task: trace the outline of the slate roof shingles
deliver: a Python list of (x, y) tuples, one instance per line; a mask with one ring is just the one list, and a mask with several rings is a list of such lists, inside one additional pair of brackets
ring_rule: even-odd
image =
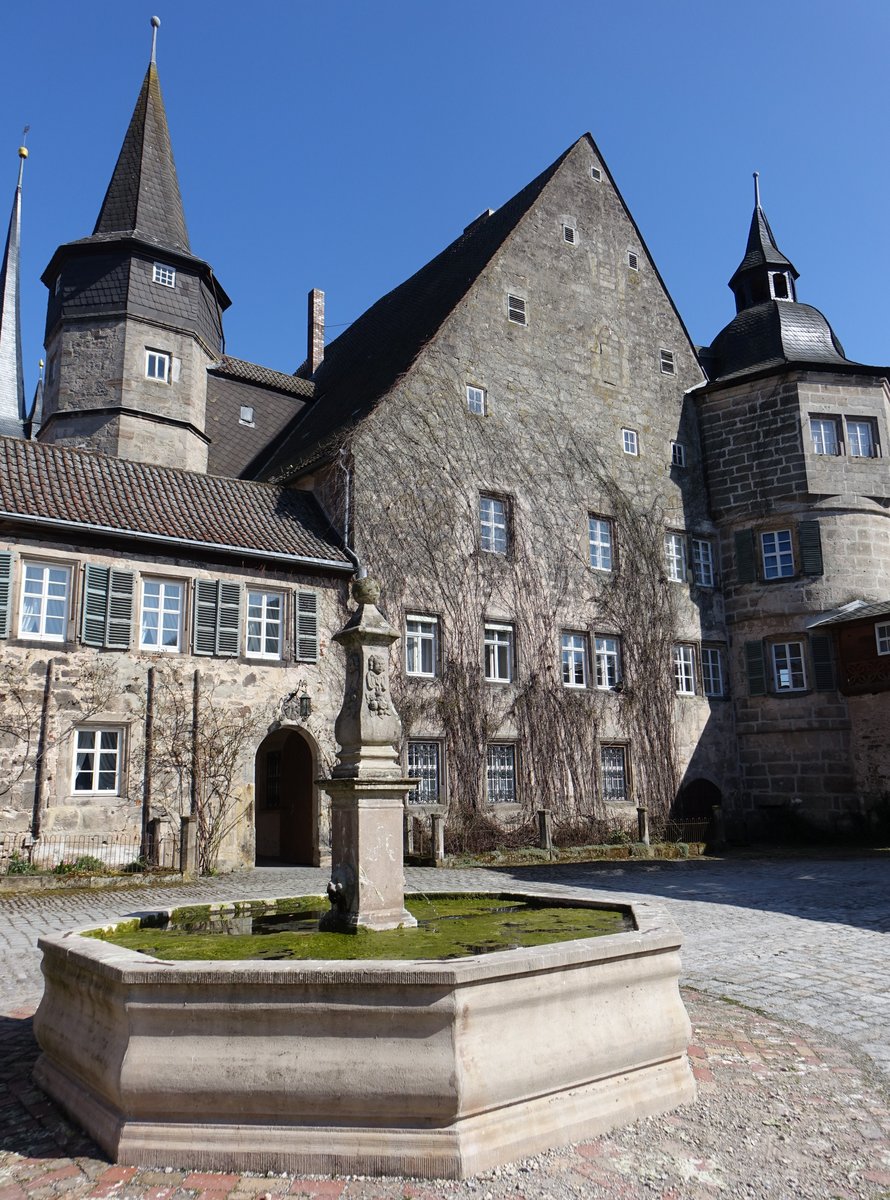
[(0, 514), (109, 529), (136, 536), (147, 536), (208, 546), (231, 547), (248, 553), (271, 554), (331, 563), (350, 571), (352, 566), (324, 515), (310, 494), (270, 485), (195, 473), (83, 451), (0, 437)]

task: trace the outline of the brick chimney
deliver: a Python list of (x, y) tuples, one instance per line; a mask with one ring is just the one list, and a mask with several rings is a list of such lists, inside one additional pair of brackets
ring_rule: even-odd
[(308, 295), (308, 307), (307, 356), (310, 375), (314, 374), (322, 362), (324, 355), (324, 292), (318, 289), (311, 289)]

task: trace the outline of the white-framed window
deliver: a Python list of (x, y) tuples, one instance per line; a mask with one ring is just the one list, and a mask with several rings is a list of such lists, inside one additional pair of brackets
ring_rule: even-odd
[(19, 618), (19, 637), (52, 642), (65, 642), (67, 633), (71, 577), (71, 567), (43, 562), (24, 562), (22, 572), (21, 595)]
[(171, 354), (162, 351), (151, 349), (146, 349), (145, 356), (145, 374), (146, 378), (169, 384), (171, 376)]
[(760, 533), (763, 571), (763, 577), (768, 580), (794, 576), (795, 570), (791, 530), (782, 530), (768, 531)]
[(574, 245), (577, 243), (577, 236), (576, 229), (572, 226), (564, 223), (562, 227), (563, 233), (563, 239), (566, 243)]
[(725, 677), (722, 648), (703, 646), (701, 652), (703, 692), (707, 697), (723, 697), (725, 693)]
[(591, 166), (590, 170), (591, 178), (595, 181), (599, 182), (602, 178), (602, 173), (599, 167), (595, 166)]
[(254, 406), (242, 405), (239, 411), (239, 424), (253, 427), (255, 424), (255, 411)]
[(605, 518), (589, 516), (589, 555), (591, 568), (596, 570), (610, 572), (613, 568), (613, 547), (612, 522)]
[(281, 592), (248, 590), (247, 595), (246, 640), (246, 656), (270, 659), (281, 659), (283, 651), (284, 598)]
[(876, 646), (878, 655), (886, 655), (890, 654), (890, 622), (880, 622), (875, 625)]
[(480, 548), (484, 551), (499, 554), (506, 554), (508, 546), (507, 503), (503, 499), (481, 494), (479, 504), (480, 526)]
[(673, 666), (676, 692), (680, 695), (695, 695), (696, 691), (695, 684), (695, 665), (694, 646), (681, 644), (673, 647)]
[(627, 747), (623, 745), (603, 745), (600, 752), (603, 799), (608, 802), (618, 802), (625, 801), (629, 798), (628, 761)]
[(586, 688), (588, 684), (588, 648), (587, 637), (582, 633), (572, 633), (564, 632), (561, 636), (561, 659), (562, 679), (564, 687), (579, 688)]
[(801, 691), (806, 689), (806, 679), (803, 642), (794, 642), (772, 643), (770, 647), (775, 691)]
[(673, 352), (663, 348), (659, 351), (660, 357), (660, 369), (661, 373), (672, 375), (675, 374), (675, 365)]
[(513, 675), (514, 643), (514, 630), (511, 625), (490, 623), (484, 625), (484, 677), (487, 682), (507, 683), (511, 682)]
[(711, 588), (715, 585), (714, 556), (713, 543), (707, 539), (692, 537), (691, 541), (693, 576), (695, 584), (700, 587)]
[(175, 288), (176, 274), (175, 269), (165, 264), (155, 262), (153, 265), (153, 282), (171, 288)]
[(615, 636), (596, 635), (594, 640), (595, 654), (595, 685), (598, 690), (613, 690), (621, 680), (620, 640)]
[(486, 389), (475, 385), (468, 384), (466, 387), (466, 398), (468, 411), (473, 414), (483, 416), (487, 414), (487, 396)]
[(838, 433), (838, 423), (836, 419), (831, 417), (821, 417), (810, 416), (810, 425), (813, 449), (815, 455), (830, 456), (837, 456), (840, 452), (840, 441)]
[(486, 796), (489, 804), (516, 803), (516, 747), (511, 743), (488, 743), (486, 755)]
[(408, 675), (432, 678), (436, 676), (438, 667), (439, 622), (436, 616), (417, 614), (407, 614), (405, 620), (406, 624), (405, 641), (405, 668)]
[(671, 532), (664, 535), (664, 548), (667, 573), (668, 577), (671, 581), (685, 583), (687, 578), (686, 537), (682, 534)]
[(146, 578), (142, 580), (140, 629), (140, 649), (151, 651), (178, 652), (182, 649), (182, 641), (184, 598), (184, 582), (178, 581)]
[(876, 442), (873, 422), (868, 419), (855, 419), (847, 418), (846, 423), (848, 454), (852, 457), (861, 458), (871, 458), (876, 456)]
[(637, 254), (632, 251), (628, 251), (627, 257), (628, 268), (634, 271), (639, 271), (639, 259)]
[(410, 740), (407, 745), (407, 777), (419, 780), (416, 786), (408, 795), (407, 800), (409, 804), (436, 805), (441, 802), (441, 744), (437, 741)]
[(508, 293), (507, 298), (507, 313), (509, 321), (523, 326), (527, 324), (527, 304), (524, 298)]
[(686, 457), (686, 449), (685, 444), (675, 441), (671, 441), (671, 466), (678, 468), (685, 468), (687, 464)]
[(623, 449), (625, 454), (637, 456), (639, 452), (639, 444), (637, 431), (629, 428), (622, 428), (621, 432)]
[(72, 792), (78, 794), (92, 793), (107, 794), (120, 794), (120, 779), (122, 730), (118, 728), (88, 727), (76, 730), (72, 782)]

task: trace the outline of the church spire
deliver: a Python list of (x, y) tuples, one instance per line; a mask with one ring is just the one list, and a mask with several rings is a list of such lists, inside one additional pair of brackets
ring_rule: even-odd
[(795, 282), (799, 274), (788, 258), (780, 251), (760, 202), (759, 173), (754, 171), (755, 203), (744, 257), (729, 282), (729, 286), (735, 295), (737, 312), (770, 300), (796, 301)]
[(21, 203), (24, 162), (29, 153), (23, 144), (19, 149), (19, 170), (0, 273), (0, 434), (23, 437), (24, 383), (22, 361), (19, 272), (20, 268)]
[(152, 44), (151, 57), (125, 138), (92, 235), (129, 235), (169, 249), (190, 254), (190, 245), (156, 64), (156, 42), (160, 19), (152, 17)]

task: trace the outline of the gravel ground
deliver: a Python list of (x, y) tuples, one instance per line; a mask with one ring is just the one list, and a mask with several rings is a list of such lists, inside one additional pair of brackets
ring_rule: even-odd
[(472, 1197), (483, 1200), (703, 1200), (714, 1197), (750, 1200), (850, 1200), (890, 1198), (890, 1102), (885, 1077), (860, 1052), (833, 1038), (685, 988), (684, 996), (694, 1028), (690, 1054), (699, 1089), (698, 1101), (659, 1118), (650, 1118), (604, 1136), (527, 1159), (460, 1182), (393, 1179), (273, 1177), (111, 1166), (33, 1085), (30, 1076), (36, 1056), (29, 1011), (0, 1018), (0, 1200), (118, 1197), (122, 1200), (265, 1200), (296, 1196), (350, 1200), (430, 1200), (441, 1197)]

